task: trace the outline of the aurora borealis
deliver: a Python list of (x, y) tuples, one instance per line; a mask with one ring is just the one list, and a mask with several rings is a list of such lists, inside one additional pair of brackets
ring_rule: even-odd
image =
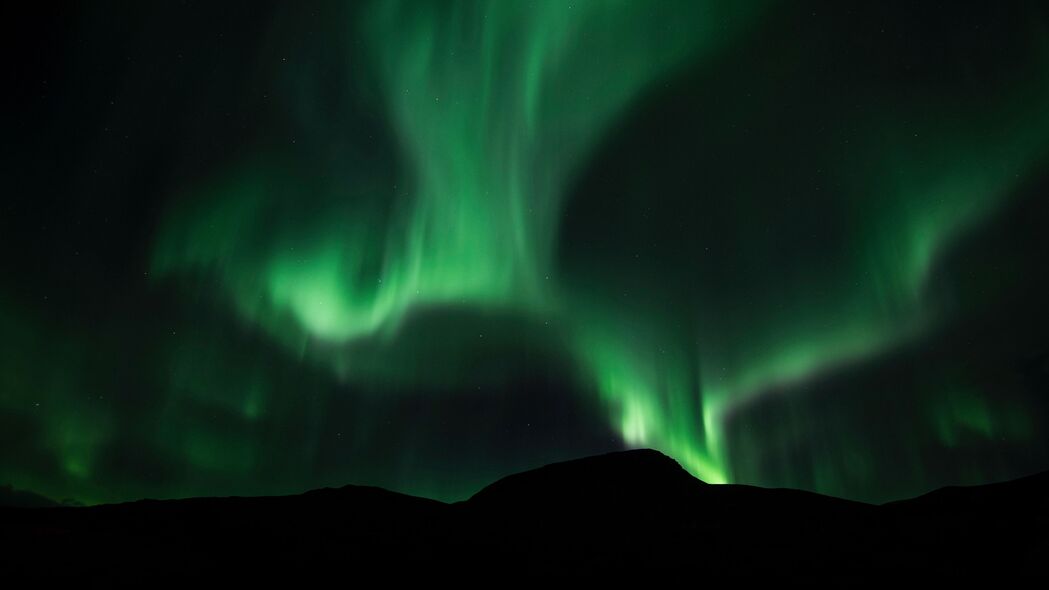
[(89, 503), (149, 497), (290, 493), (326, 485), (369, 484), (441, 499), (462, 499), (498, 476), (555, 460), (626, 447), (656, 447), (706, 481), (796, 487), (873, 502), (899, 498), (948, 484), (991, 481), (1049, 468), (1049, 281), (1044, 268), (1049, 245), (1049, 13), (1036, 1), (923, 8), (904, 1), (848, 8), (833, 2), (376, 1), (293, 7), (272, 3), (202, 3), (176, 7), (87, 6), (33, 14), (21, 35), (7, 154), (9, 185), (0, 217), (6, 275), (0, 286), (1, 483)]

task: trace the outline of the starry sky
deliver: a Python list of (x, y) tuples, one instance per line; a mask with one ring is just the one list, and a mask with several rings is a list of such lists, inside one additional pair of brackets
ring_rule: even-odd
[(356, 482), (444, 500), (463, 499), (499, 476), (558, 460), (626, 448), (658, 448), (705, 481), (793, 487), (878, 503), (948, 485), (989, 482), (1049, 469), (1049, 7), (1037, 1), (844, 3), (835, 1), (377, 0), (360, 2), (104, 2), (37, 7), (5, 21), (4, 189), (0, 209), (0, 483), (89, 504), (152, 497), (282, 494)]

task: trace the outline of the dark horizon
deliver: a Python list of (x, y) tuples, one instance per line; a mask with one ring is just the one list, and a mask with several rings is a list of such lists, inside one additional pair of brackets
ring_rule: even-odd
[[(114, 506), (144, 502), (178, 502), (184, 500), (196, 501), (201, 500), (260, 499), (305, 497), (312, 494), (350, 489), (372, 489), (408, 498), (431, 501), (446, 505), (459, 504), (466, 502), (496, 485), (523, 475), (527, 475), (547, 469), (573, 465), (589, 461), (607, 459), (641, 453), (651, 453), (667, 459), (680, 468), (680, 463), (655, 449), (638, 448), (608, 452), (584, 457), (578, 457), (541, 465), (501, 477), (481, 486), (478, 490), (464, 498), (455, 500), (442, 500), (413, 495), (378, 486), (348, 482), (342, 485), (328, 486), (281, 494), (265, 495), (196, 496), (180, 497), (148, 497), (101, 504), (84, 504), (72, 498), (54, 499), (36, 493), (31, 490), (18, 489), (8, 484), (0, 484), (0, 508), (26, 509), (47, 508), (81, 508)], [(810, 493), (833, 500), (842, 500), (872, 506), (882, 506), (902, 503), (953, 490), (979, 490), (988, 486), (1019, 485), (1031, 480), (1049, 480), (1049, 471), (1037, 471), (1013, 478), (970, 485), (949, 484), (925, 491), (908, 498), (900, 498), (874, 503), (822, 494), (796, 488), (768, 488), (746, 484), (711, 484), (689, 474), (696, 481), (706, 485), (764, 489), (770, 492), (785, 491), (794, 491)], [(658, 493), (658, 486), (653, 487)]]
[(137, 579), (166, 571), (205, 575), (293, 574), (299, 577), (350, 571), (386, 579), (417, 576), (491, 580), (511, 572), (516, 578), (583, 575), (590, 579), (610, 579), (633, 573), (676, 577), (700, 567), (706, 579), (774, 578), (815, 580), (924, 574), (947, 580), (979, 575), (1044, 577), (1046, 513), (1042, 509), (1049, 484), (1049, 473), (1003, 484), (946, 489), (919, 498), (877, 506), (795, 490), (704, 484), (659, 451), (633, 450), (562, 462), (501, 479), (465, 501), (448, 504), (365, 486), (318, 490), (297, 496), (146, 501), (86, 508), (0, 508), (0, 537), (15, 574), (86, 579)]

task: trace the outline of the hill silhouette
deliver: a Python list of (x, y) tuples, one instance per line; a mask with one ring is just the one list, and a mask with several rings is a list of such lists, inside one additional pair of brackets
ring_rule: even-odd
[(52, 507), (60, 505), (60, 504), (42, 495), (29, 491), (17, 489), (8, 484), (0, 485), (0, 506), (5, 507), (39, 508), (44, 507)]
[(144, 501), (90, 507), (0, 508), (5, 559), (18, 572), (61, 576), (114, 578), (164, 574), (235, 574), (248, 567), (254, 575), (276, 572), (379, 574), (386, 580), (432, 576), (501, 580), (567, 575), (606, 578), (623, 575), (700, 576), (707, 578), (854, 579), (859, 576), (917, 573), (956, 577), (987, 573), (1044, 575), (1049, 543), (1043, 533), (1049, 523), (1049, 472), (1005, 483), (963, 488), (946, 488), (914, 499), (876, 506), (795, 490), (707, 484), (689, 475), (673, 460), (652, 450), (634, 450), (559, 463), (503, 478), (463, 502), (449, 504), (359, 485), (317, 490), (295, 496)]

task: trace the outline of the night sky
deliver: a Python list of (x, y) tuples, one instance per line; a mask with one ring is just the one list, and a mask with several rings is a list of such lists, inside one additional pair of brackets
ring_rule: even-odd
[(0, 483), (89, 504), (152, 497), (282, 494), (356, 482), (446, 500), (463, 499), (499, 476), (558, 460), (637, 446), (662, 450), (704, 481), (795, 487), (866, 501), (898, 500), (942, 485), (983, 483), (1049, 469), (1049, 4), (1037, 1), (953, 2), (517, 0), (513, 1), (249, 2), (83, 3), (41, 7), (4, 18), (4, 181), (0, 205)]

